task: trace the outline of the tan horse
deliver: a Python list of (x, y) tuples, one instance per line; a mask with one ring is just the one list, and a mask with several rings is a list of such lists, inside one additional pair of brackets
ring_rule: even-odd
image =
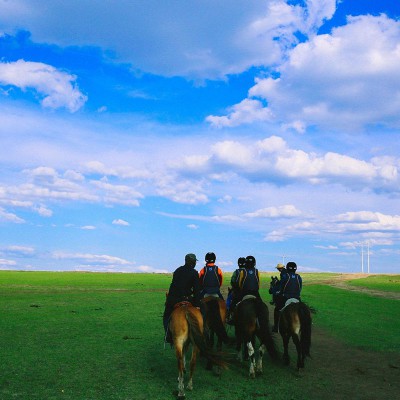
[(197, 357), (199, 353), (203, 354), (211, 362), (224, 368), (226, 367), (226, 363), (221, 358), (221, 357), (208, 348), (203, 333), (203, 320), (201, 312), (189, 302), (183, 302), (176, 305), (172, 313), (169, 325), (178, 364), (178, 398), (185, 398), (184, 385), (185, 359), (185, 354), (188, 349), (190, 344), (192, 344), (192, 353), (190, 362), (189, 377), (187, 387), (188, 391), (193, 389), (193, 374), (195, 369)]

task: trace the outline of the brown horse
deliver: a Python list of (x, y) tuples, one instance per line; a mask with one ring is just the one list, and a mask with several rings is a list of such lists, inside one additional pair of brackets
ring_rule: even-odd
[[(237, 304), (234, 315), (235, 323), (236, 349), (238, 352), (238, 357), (242, 362), (243, 356), (243, 351), (249, 357), (250, 365), (249, 374), (251, 378), (255, 378), (256, 371), (262, 373), (263, 354), (267, 351), (272, 359), (276, 359), (277, 353), (276, 346), (270, 331), (269, 324), (269, 315), (267, 305), (260, 299), (253, 296), (245, 296), (241, 302)], [(258, 337), (260, 344), (258, 351), (258, 359), (256, 364), (255, 347), (256, 337)]]
[[(205, 297), (201, 300), (202, 306), (201, 305), (205, 325), (204, 330), (207, 343), (210, 348), (214, 348), (214, 336), (217, 335), (217, 341), (216, 350), (220, 353), (222, 349), (222, 343), (228, 343), (229, 339), (225, 327), (227, 311), (225, 301), (217, 296), (210, 295), (210, 296)], [(210, 360), (208, 360), (207, 369), (212, 369), (212, 364)], [(216, 371), (220, 375), (221, 370), (219, 366)]]
[(183, 302), (176, 305), (171, 315), (169, 326), (178, 363), (178, 398), (185, 398), (184, 385), (185, 359), (185, 354), (190, 344), (192, 344), (192, 353), (190, 362), (189, 379), (187, 385), (188, 390), (193, 390), (193, 374), (195, 369), (196, 361), (199, 352), (214, 364), (225, 368), (226, 364), (221, 357), (208, 348), (203, 333), (203, 320), (201, 312), (189, 302)]
[(315, 310), (309, 307), (303, 302), (297, 301), (291, 302), (289, 301), (295, 299), (289, 299), (286, 306), (281, 310), (279, 322), (279, 331), (282, 337), (284, 350), (283, 358), (286, 365), (290, 365), (290, 358), (288, 352), (288, 345), (291, 337), (296, 347), (297, 355), (297, 369), (304, 368), (304, 361), (307, 356), (310, 357), (311, 337), (311, 331), (312, 321), (311, 312), (315, 312)]

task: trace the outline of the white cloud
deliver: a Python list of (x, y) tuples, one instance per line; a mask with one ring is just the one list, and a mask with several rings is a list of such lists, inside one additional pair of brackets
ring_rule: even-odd
[(199, 227), (198, 225), (194, 224), (191, 224), (187, 225), (188, 228), (193, 230), (197, 230)]
[(143, 273), (166, 273), (170, 272), (166, 269), (160, 269), (149, 266), (143, 265), (144, 266), (139, 266), (134, 268), (134, 272)]
[(130, 226), (129, 222), (126, 221), (122, 219), (114, 219), (112, 222), (112, 224), (122, 226)]
[(39, 205), (39, 206), (34, 207), (34, 209), (40, 216), (45, 217), (51, 217), (53, 215), (53, 211), (48, 208), (47, 207), (43, 205)]
[[(400, 38), (400, 22), (384, 16), (367, 16), (349, 17), (346, 25), (337, 27), (329, 34), (311, 36), (309, 41), (298, 44), (290, 53), (287, 61), (279, 67), (280, 77), (276, 78), (269, 77), (256, 79), (256, 84), (249, 90), (248, 98), (230, 108), (225, 116), (209, 116), (206, 120), (217, 126), (235, 126), (240, 124), (260, 121), (259, 116), (268, 114), (270, 118), (264, 119), (281, 122), (285, 128), (292, 127), (301, 132), (305, 132), (305, 127), (315, 125), (328, 129), (336, 128), (357, 129), (373, 124), (381, 124), (391, 127), (400, 127), (400, 120), (398, 111), (400, 107), (400, 98), (397, 94), (400, 89), (400, 75), (398, 67), (400, 63), (400, 53), (397, 48)], [(242, 115), (236, 111), (249, 101), (253, 102), (261, 99), (269, 104), (263, 108), (257, 107), (257, 114), (248, 113)]]
[(84, 230), (96, 230), (96, 227), (92, 225), (84, 225), (86, 226), (82, 226), (81, 229)]
[(124, 259), (118, 257), (107, 255), (102, 255), (86, 253), (71, 253), (58, 251), (51, 254), (54, 259), (64, 260), (68, 260), (77, 261), (83, 264), (94, 265), (128, 265), (132, 264), (132, 263)]
[(301, 211), (297, 209), (294, 205), (283, 205), (276, 207), (269, 207), (257, 210), (253, 212), (243, 214), (244, 217), (251, 218), (289, 218), (298, 217), (302, 215)]
[(34, 255), (36, 251), (34, 247), (17, 245), (9, 245), (11, 246), (7, 246), (0, 248), (0, 253), (8, 255), (6, 256), (23, 257), (29, 257)]
[(29, 62), (22, 60), (17, 61), (8, 63), (0, 63), (0, 84), (4, 86), (12, 85), (19, 88), (24, 91), (31, 89), (35, 90), (42, 98), (41, 103), (44, 107), (55, 109), (60, 108), (65, 108), (72, 112), (79, 110), (84, 104), (88, 98), (81, 93), (75, 82), (77, 78), (46, 64), (37, 62)]
[(0, 259), (0, 268), (9, 267), (15, 266), (17, 263), (15, 261), (11, 260), (4, 259)]
[[(172, 76), (180, 75), (195, 78), (220, 78), (227, 75), (243, 72), (252, 66), (271, 65), (281, 60), (286, 49), (298, 41), (293, 33), (299, 31), (308, 34), (316, 30), (324, 19), (330, 18), (335, 7), (335, 0), (316, 1), (306, 0), (304, 7), (289, 5), (284, 0), (238, 0), (234, 2), (225, 0), (216, 2), (189, 0), (182, 2), (161, 2), (157, 0), (150, 0), (143, 2), (120, 1), (116, 2), (108, 0), (97, 2), (92, 2), (53, 0), (43, 7), (40, 0), (20, 0), (7, 5), (8, 12), (3, 12), (0, 16), (0, 22), (9, 34), (21, 27), (31, 32), (33, 41), (57, 44), (61, 46), (97, 46), (108, 52), (113, 51), (118, 60), (131, 63), (135, 68), (157, 74)], [(102, 29), (94, 29), (88, 20)]]
[(25, 220), (19, 217), (13, 213), (8, 212), (4, 210), (4, 209), (0, 207), (0, 221), (4, 221), (9, 222), (20, 224), (25, 223)]
[(210, 116), (206, 117), (206, 121), (210, 123), (214, 126), (219, 128), (224, 127), (234, 127), (243, 124), (247, 123), (271, 121), (272, 119), (272, 114), (271, 110), (263, 106), (262, 102), (258, 100), (250, 99), (245, 99), (238, 104), (234, 105), (228, 109), (228, 116)]

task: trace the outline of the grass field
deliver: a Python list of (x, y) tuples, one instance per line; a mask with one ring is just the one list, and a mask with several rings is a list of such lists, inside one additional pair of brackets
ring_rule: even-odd
[[(126, 399), (173, 399), (177, 378), (176, 362), (173, 350), (163, 348), (162, 314), (166, 291), (172, 275), (23, 272), (0, 271), (0, 399), (46, 400), (55, 399), (81, 400)], [(347, 292), (321, 284), (313, 284), (303, 289), (303, 298), (318, 310), (314, 324), (326, 330), (345, 343), (374, 351), (400, 353), (399, 340), (399, 304), (397, 300), (379, 299), (364, 294)], [(204, 370), (204, 360), (200, 359), (195, 376), (193, 392), (187, 393), (187, 398), (205, 400), (226, 399), (313, 399), (317, 393), (333, 391), (335, 383), (328, 376), (309, 375), (308, 379), (302, 379), (296, 384), (301, 385), (301, 394), (286, 382), (293, 377), (293, 371), (265, 360), (265, 373), (260, 379), (250, 382), (247, 376), (248, 366), (233, 362), (221, 379)], [(270, 300), (267, 290), (270, 274), (264, 274), (262, 295), (266, 302)], [(304, 279), (310, 282), (332, 277), (313, 274)]]
[(387, 291), (400, 292), (400, 275), (372, 275), (363, 279), (349, 280), (349, 284), (356, 286), (358, 286), (376, 290)]

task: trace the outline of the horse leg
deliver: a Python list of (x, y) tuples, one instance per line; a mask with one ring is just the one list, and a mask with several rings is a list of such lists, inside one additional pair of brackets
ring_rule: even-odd
[(251, 341), (250, 341), (248, 342), (247, 343), (247, 347), (249, 358), (250, 364), (249, 375), (251, 378), (255, 378), (255, 354), (254, 347)]
[(198, 350), (197, 346), (193, 345), (192, 354), (190, 364), (189, 381), (188, 379), (187, 389), (189, 390), (193, 390), (193, 376), (196, 364), (197, 356), (199, 350)]
[(290, 363), (290, 359), (288, 351), (288, 346), (290, 338), (290, 336), (286, 334), (284, 335), (282, 335), (283, 343), (284, 350), (283, 359), (285, 365), (289, 365)]
[(178, 398), (183, 398), (185, 397), (184, 388), (184, 359), (183, 346), (180, 344), (176, 343), (175, 345), (177, 362), (178, 364)]
[[(213, 348), (214, 344), (214, 331), (210, 330), (208, 330), (208, 339), (207, 341), (210, 348)], [(206, 368), (207, 370), (211, 370), (212, 368), (212, 364), (211, 360), (208, 360), (207, 363)]]
[[(217, 347), (216, 347), (218, 352), (220, 353), (222, 350), (222, 338), (218, 337), (217, 342)], [(215, 372), (218, 376), (221, 375), (222, 369), (220, 366), (217, 366), (215, 370)]]
[(243, 361), (242, 350), (241, 352), (242, 346), (242, 340), (241, 335), (239, 335), (236, 331), (236, 343), (237, 359), (241, 362)]
[(296, 347), (297, 353), (297, 369), (300, 370), (300, 368), (304, 368), (304, 361), (303, 352), (301, 346), (300, 340), (298, 335), (294, 333), (293, 337), (293, 341)]
[(256, 371), (260, 373), (264, 372), (263, 371), (263, 357), (266, 351), (266, 347), (264, 344), (261, 344), (260, 348), (259, 346), (259, 358), (258, 358)]

